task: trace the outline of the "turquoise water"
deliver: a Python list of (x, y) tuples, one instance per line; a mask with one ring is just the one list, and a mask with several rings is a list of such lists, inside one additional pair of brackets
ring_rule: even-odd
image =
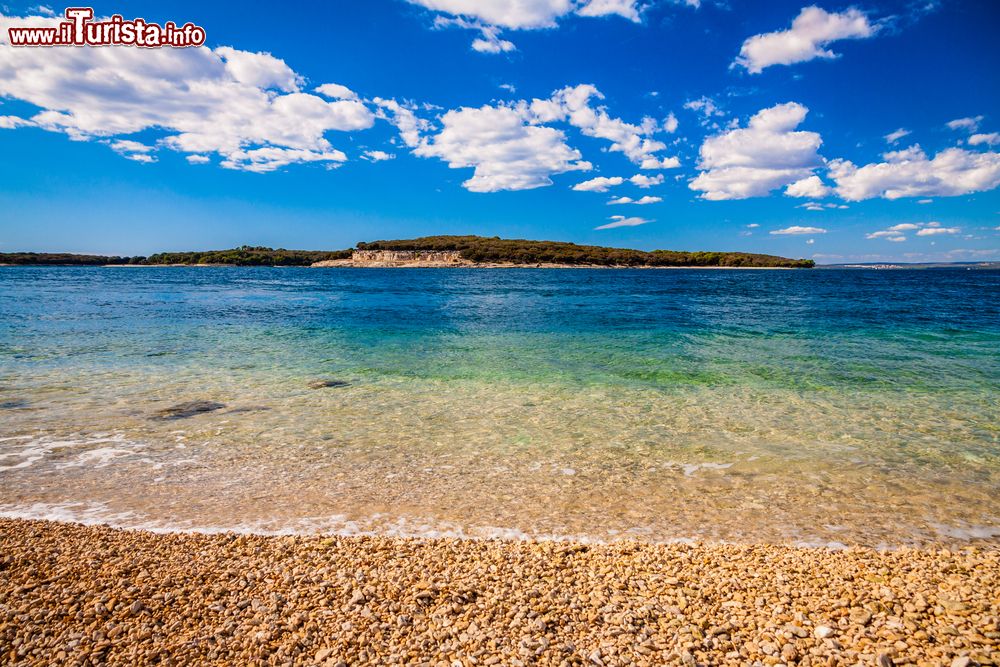
[[(1000, 272), (957, 270), (911, 271), (823, 270), (806, 271), (192, 268), (3, 268), (0, 278), (0, 514), (69, 518), (166, 529), (223, 529), (556, 537), (718, 540), (889, 545), (931, 542), (998, 541), (1000, 531)], [(163, 410), (194, 400), (223, 406), (180, 419), (159, 419)], [(313, 389), (316, 380), (347, 384)]]

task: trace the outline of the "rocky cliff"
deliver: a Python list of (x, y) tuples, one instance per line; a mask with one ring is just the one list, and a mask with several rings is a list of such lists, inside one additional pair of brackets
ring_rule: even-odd
[(468, 266), (473, 264), (462, 257), (460, 252), (454, 251), (401, 251), (379, 250), (355, 250), (350, 259), (321, 261), (313, 264), (314, 267), (350, 266), (359, 267), (431, 267)]

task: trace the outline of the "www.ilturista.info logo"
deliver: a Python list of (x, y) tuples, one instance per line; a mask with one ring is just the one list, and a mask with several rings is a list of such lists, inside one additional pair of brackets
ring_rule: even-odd
[(109, 19), (95, 22), (93, 9), (88, 7), (72, 7), (65, 10), (65, 20), (50, 26), (24, 26), (8, 28), (9, 43), (13, 46), (103, 46), (114, 45), (135, 46), (147, 48), (172, 47), (180, 48), (204, 45), (206, 34), (204, 29), (189, 22), (179, 27), (173, 21), (162, 25), (147, 22), (141, 18), (125, 21), (121, 15), (113, 15)]

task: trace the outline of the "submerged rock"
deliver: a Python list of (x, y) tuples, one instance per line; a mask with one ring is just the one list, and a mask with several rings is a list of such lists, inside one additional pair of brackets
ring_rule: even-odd
[(16, 399), (15, 400), (11, 400), (0, 402), (0, 409), (14, 409), (26, 407), (28, 406), (28, 402), (24, 400)]
[(317, 379), (309, 382), (308, 387), (312, 389), (329, 388), (333, 388), (349, 386), (350, 382), (341, 380), (329, 379)]
[(178, 404), (161, 410), (156, 413), (152, 419), (163, 420), (174, 420), (188, 418), (200, 414), (215, 411), (226, 407), (224, 404), (210, 401), (191, 401)]

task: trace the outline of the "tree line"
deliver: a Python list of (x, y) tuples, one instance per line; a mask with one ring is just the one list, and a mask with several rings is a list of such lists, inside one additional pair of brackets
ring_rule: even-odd
[[(674, 266), (679, 267), (774, 267), (809, 268), (815, 266), (812, 260), (788, 258), (764, 254), (736, 252), (693, 252), (662, 250), (644, 251), (629, 249), (582, 245), (572, 243), (472, 236), (431, 236), (405, 240), (385, 240), (357, 243), (358, 250), (421, 251), (457, 251), (466, 259), (476, 263), (557, 264), (632, 267)], [(227, 250), (158, 253), (145, 257), (82, 255), (63, 253), (0, 253), (0, 264), (27, 265), (63, 265), (90, 266), (114, 264), (135, 265), (226, 265), (249, 266), (308, 266), (319, 261), (349, 259), (354, 250), (316, 251), (277, 249), (261, 246), (242, 246)]]

